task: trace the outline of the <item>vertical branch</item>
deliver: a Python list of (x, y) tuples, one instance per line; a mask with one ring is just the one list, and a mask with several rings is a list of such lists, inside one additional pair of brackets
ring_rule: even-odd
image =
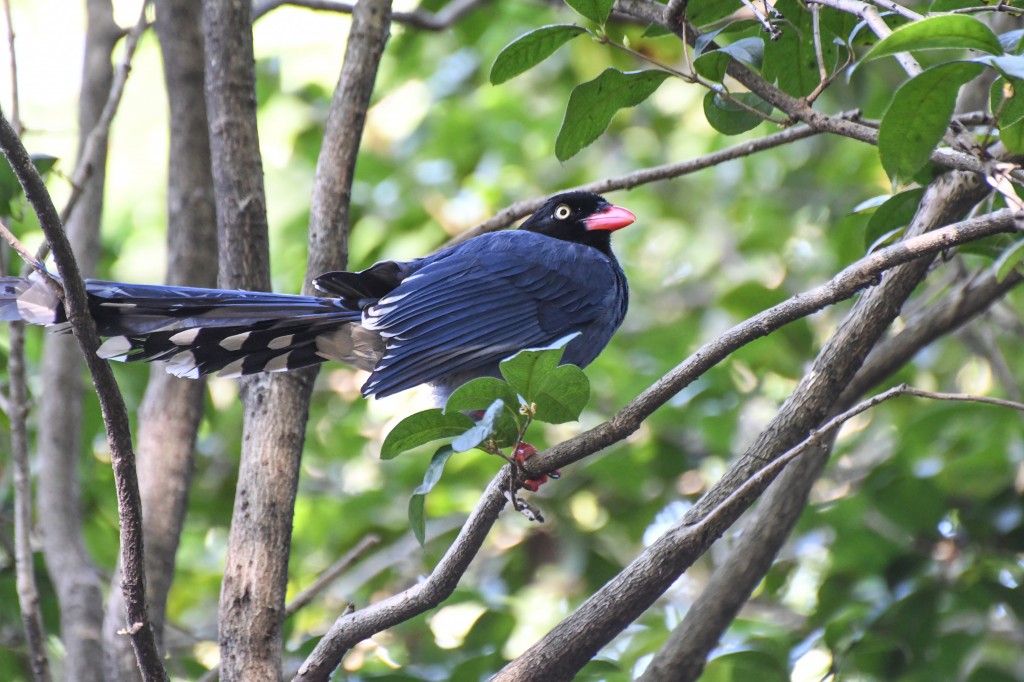
[(148, 619), (143, 559), (141, 510), (127, 410), (109, 365), (97, 355), (100, 342), (89, 308), (85, 285), (69, 241), (47, 190), (28, 153), (6, 119), (0, 114), (0, 146), (37, 216), (44, 234), (51, 247), (63, 287), (65, 313), (93, 380), (107, 434), (117, 495), (120, 524), (120, 557), (124, 568), (121, 588), (124, 594), (129, 625), (126, 632), (131, 636), (144, 680), (167, 680)]
[(7, 39), (10, 67), (11, 89), (11, 118), (12, 126), (17, 133), (21, 134), (20, 107), (20, 99), (18, 85), (18, 73), (12, 13), (9, 0), (4, 0), (3, 4), (7, 27)]
[(390, 0), (374, 0), (356, 4), (353, 13), (353, 21), (347, 43), (343, 67), (333, 96), (317, 167), (311, 202), (308, 263), (305, 290), (312, 293), (311, 279), (324, 272), (344, 267), (347, 260), (347, 246), (350, 223), (351, 192), (357, 155), (378, 67), (389, 32), (391, 8)]
[(51, 675), (45, 649), (46, 640), (35, 577), (33, 555), (31, 544), (32, 518), (32, 494), (27, 427), (27, 414), (28, 394), (26, 384), (24, 357), (24, 322), (12, 322), (10, 326), (10, 352), (8, 366), (10, 384), (8, 416), (11, 427), (11, 446), (15, 503), (15, 562), (18, 599), (29, 651), (29, 657), (34, 679), (38, 682), (49, 682)]
[[(8, 372), (10, 384), (7, 403), (7, 412), (11, 434), (11, 453), (13, 473), (16, 590), (29, 653), (29, 660), (35, 682), (49, 682), (51, 677), (50, 667), (45, 648), (46, 639), (35, 574), (32, 545), (33, 513), (32, 489), (27, 418), (28, 412), (28, 393), (25, 370), (25, 344), (24, 323), (12, 322), (9, 328), (9, 345)], [(10, 59), (12, 128), (16, 135), (21, 135), (18, 77), (13, 22), (9, 0), (3, 0), (7, 29), (7, 39)]]
[[(219, 639), (221, 651), (221, 680), (277, 680), (281, 674), (282, 630), (292, 518), (303, 441), (314, 372), (306, 370), (275, 377), (264, 375), (240, 380), (244, 410), (243, 445), (219, 607)], [(256, 118), (255, 71), (251, 27), (251, 3), (247, 0), (203, 0), (206, 77), (206, 94), (220, 250), (219, 281), (222, 287), (258, 290), (269, 290), (269, 250), (264, 188)]]
[[(314, 369), (279, 376), (251, 378), (242, 382), (245, 405), (244, 445), (220, 606), (221, 675), (223, 679), (266, 679), (280, 675), (281, 638), (292, 515)], [(255, 125), (250, 3), (205, 1), (207, 49), (207, 94), (221, 242), (221, 285), (233, 287), (264, 288), (268, 284), (264, 203)], [(390, 3), (379, 1), (358, 4), (344, 69), (330, 114), (324, 147), (319, 160), (311, 217), (309, 268), (312, 274), (343, 266), (347, 250), (348, 210), (352, 171), (377, 66), (387, 34)]]
[(255, 76), (250, 3), (243, 0), (216, 1), (203, 0), (205, 53), (205, 89), (220, 250), (219, 259), (219, 285), (229, 289), (270, 290), (268, 229), (262, 163), (259, 147), (256, 114)]
[[(155, 25), (161, 47), (169, 109), (169, 151), (167, 217), (168, 258), (167, 284), (216, 287), (217, 269), (216, 215), (213, 198), (209, 136), (204, 97), (203, 43), (200, 0), (165, 0), (158, 8)], [(203, 409), (205, 382), (181, 379), (167, 373), (163, 366), (154, 366), (139, 411), (137, 445), (140, 490), (143, 508), (147, 592), (157, 643), (162, 641), (167, 595), (174, 576), (175, 557), (184, 521), (193, 465), (194, 446)], [(129, 680), (139, 677), (134, 655), (125, 638), (117, 633), (125, 609), (118, 590), (110, 590), (104, 636), (108, 679)]]

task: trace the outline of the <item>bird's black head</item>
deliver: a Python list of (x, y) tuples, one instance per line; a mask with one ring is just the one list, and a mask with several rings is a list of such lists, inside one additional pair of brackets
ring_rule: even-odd
[(592, 246), (611, 256), (610, 233), (634, 222), (636, 217), (628, 210), (611, 204), (601, 196), (590, 192), (577, 191), (564, 193), (554, 196), (521, 225), (519, 229), (535, 232), (556, 238)]

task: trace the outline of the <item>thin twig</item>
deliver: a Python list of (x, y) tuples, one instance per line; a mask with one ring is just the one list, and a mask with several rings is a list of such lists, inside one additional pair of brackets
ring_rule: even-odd
[(20, 101), (18, 83), (18, 73), (15, 43), (15, 35), (10, 4), (10, 0), (4, 0), (3, 4), (7, 27), (7, 38), (10, 67), (11, 89), (11, 125), (20, 136), (22, 128), (20, 117)]
[(345, 571), (371, 549), (380, 543), (381, 539), (377, 534), (371, 534), (362, 538), (359, 543), (318, 576), (314, 582), (294, 596), (292, 600), (285, 605), (285, 618), (293, 615), (308, 604), (319, 594), (338, 578)]
[[(858, 0), (807, 0), (812, 3), (831, 7), (840, 11), (854, 15), (863, 20), (879, 39), (886, 39), (892, 32), (877, 8), (865, 2)], [(920, 74), (923, 70), (917, 60), (908, 53), (902, 52), (894, 55), (907, 74), (912, 77)]]
[(10, 327), (10, 351), (8, 362), (10, 393), (8, 408), (15, 503), (15, 561), (17, 594), (29, 652), (29, 658), (35, 682), (48, 682), (51, 678), (50, 667), (46, 652), (46, 638), (40, 606), (39, 594), (35, 578), (32, 545), (32, 489), (27, 422), (28, 402), (25, 368), (24, 322), (11, 322)]
[[(420, 9), (407, 12), (393, 12), (392, 17), (393, 22), (428, 31), (442, 31), (453, 25), (473, 10), (492, 1), (490, 0), (454, 0), (435, 13)], [(348, 14), (352, 14), (355, 4), (338, 0), (264, 0), (253, 7), (253, 18), (254, 22), (273, 10), (283, 6), (303, 7), (308, 9)]]
[[(97, 157), (103, 152), (113, 119), (118, 109), (131, 68), (131, 62), (142, 34), (150, 25), (145, 17), (152, 0), (146, 0), (142, 6), (138, 20), (126, 36), (124, 46), (124, 55), (117, 67), (108, 97), (98, 120), (85, 139), (77, 165), (71, 177), (72, 189), (68, 199), (60, 214), (61, 223), (66, 224), (84, 190), (86, 181), (93, 171), (97, 162)], [(45, 259), (48, 245), (44, 244), (36, 257), (40, 260)]]
[(697, 535), (717, 523), (722, 515), (730, 512), (735, 505), (749, 506), (786, 465), (813, 447), (823, 447), (831, 437), (833, 431), (849, 420), (878, 405), (899, 396), (905, 395), (942, 401), (971, 402), (1008, 408), (1024, 413), (1024, 403), (1008, 400), (962, 393), (932, 392), (901, 384), (860, 403), (827, 421), (824, 425), (815, 429), (800, 443), (766, 465), (743, 483), (703, 518), (688, 528)]
[(1024, 9), (1009, 5), (1003, 2), (999, 2), (996, 6), (982, 6), (954, 9), (947, 12), (941, 12), (935, 14), (969, 14), (987, 12), (1001, 12), (1009, 14), (1016, 17), (1024, 16)]
[(912, 21), (923, 19), (924, 16), (899, 4), (893, 0), (872, 0), (872, 2), (882, 8), (893, 12), (903, 17)]
[(18, 254), (25, 262), (30, 267), (34, 270), (41, 273), (46, 273), (45, 267), (25, 245), (10, 231), (5, 222), (0, 221), (0, 235)]
[[(816, 135), (820, 132), (807, 126), (797, 126), (771, 135), (741, 143), (691, 160), (642, 169), (620, 176), (605, 179), (571, 189), (601, 193), (632, 188), (663, 180), (676, 178), (729, 161)], [(484, 222), (452, 238), (443, 248), (459, 243), (485, 233), (505, 228), (539, 208), (550, 197), (546, 196), (517, 202), (503, 209)]]
[[(32, 544), (33, 516), (33, 501), (27, 418), (29, 397), (25, 369), (25, 325), (21, 322), (11, 322), (9, 329), (9, 352), (8, 361), (9, 393), (5, 406), (10, 426), (10, 434), (14, 497), (14, 529), (16, 589), (28, 650), (29, 661), (35, 682), (49, 682), (52, 678), (46, 650), (46, 637), (35, 574), (35, 565)], [(20, 116), (18, 74), (12, 13), (9, 0), (3, 0), (10, 65), (12, 130), (19, 137), (22, 131)], [(15, 236), (4, 221), (0, 221), (0, 232), (18, 253), (36, 268), (42, 267), (28, 250)]]

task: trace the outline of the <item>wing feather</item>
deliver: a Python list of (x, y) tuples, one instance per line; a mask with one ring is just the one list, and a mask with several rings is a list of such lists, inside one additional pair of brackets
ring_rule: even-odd
[[(381, 334), (386, 343), (384, 355), (363, 388), (364, 395), (386, 396), (422, 383), (439, 382), (449, 375), (478, 371), (481, 375), (497, 373), (497, 363), (521, 349), (547, 345), (573, 332), (599, 331), (586, 342), (601, 350), (624, 315), (624, 283), (613, 260), (593, 248), (529, 232), (504, 232), (479, 237), (419, 265), (414, 274), (364, 312), (364, 326)], [(576, 353), (585, 365), (597, 353), (588, 348)]]

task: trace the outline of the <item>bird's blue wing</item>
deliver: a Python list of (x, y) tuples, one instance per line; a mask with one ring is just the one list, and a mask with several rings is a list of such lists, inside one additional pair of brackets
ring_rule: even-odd
[(423, 383), (436, 382), (452, 375), (495, 374), (498, 362), (525, 348), (546, 346), (576, 331), (584, 335), (573, 343), (583, 344), (575, 354), (586, 364), (604, 347), (626, 310), (617, 265), (595, 249), (528, 232), (504, 232), (475, 239), (434, 259), (428, 259), (394, 290), (364, 311), (363, 326), (379, 333), (386, 343), (384, 355), (363, 388), (364, 395), (386, 396)]

